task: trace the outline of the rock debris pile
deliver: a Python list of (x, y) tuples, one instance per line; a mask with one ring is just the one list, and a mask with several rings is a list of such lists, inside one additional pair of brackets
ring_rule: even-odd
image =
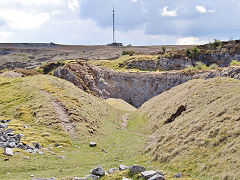
[(42, 154), (43, 152), (40, 143), (33, 143), (33, 145), (29, 145), (22, 142), (21, 139), (24, 135), (22, 134), (15, 134), (13, 129), (9, 128), (8, 127), (8, 123), (12, 120), (1, 120), (0, 123), (0, 148), (4, 148), (4, 154), (8, 156), (13, 156), (13, 150), (14, 148), (18, 148), (26, 151), (26, 152), (35, 154), (36, 153)]

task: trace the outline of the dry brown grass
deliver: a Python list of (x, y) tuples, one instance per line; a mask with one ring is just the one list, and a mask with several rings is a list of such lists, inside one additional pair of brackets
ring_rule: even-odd
[[(162, 165), (166, 167), (187, 173), (195, 174), (203, 179), (209, 179), (213, 178), (222, 179), (238, 179), (240, 176), (240, 100), (240, 81), (228, 78), (219, 78), (207, 80), (193, 80), (167, 91), (145, 103), (140, 109), (140, 111), (146, 113), (148, 121), (148, 126), (152, 131), (156, 138), (150, 142), (146, 152), (152, 154), (154, 162)], [(180, 113), (177, 113), (181, 106), (185, 106), (186, 110)], [(171, 123), (164, 123), (171, 119)]]

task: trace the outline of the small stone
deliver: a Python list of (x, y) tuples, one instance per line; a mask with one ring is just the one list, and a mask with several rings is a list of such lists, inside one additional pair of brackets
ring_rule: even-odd
[(146, 168), (142, 166), (134, 165), (130, 167), (130, 173), (133, 173), (131, 174), (136, 173), (140, 173), (144, 171), (145, 171)]
[(104, 176), (105, 174), (105, 172), (102, 167), (98, 167), (94, 169), (90, 172), (94, 175), (99, 176)]
[(34, 175), (29, 175), (32, 177), (34, 177)]
[(34, 147), (37, 149), (42, 149), (42, 145), (41, 147), (40, 143), (33, 143)]
[(27, 156), (23, 158), (29, 160), (30, 158), (31, 157)]
[(96, 180), (100, 178), (101, 177), (91, 174), (84, 177), (88, 180)]
[(165, 180), (164, 176), (160, 175), (161, 174), (157, 174), (148, 179), (149, 180)]
[(59, 156), (58, 159), (67, 159), (67, 157), (63, 156)]
[(23, 127), (26, 129), (28, 129), (28, 126), (24, 125)]
[(15, 130), (11, 129), (7, 129), (5, 133), (7, 134), (13, 132)]
[(58, 146), (58, 148), (63, 148), (63, 146)]
[(0, 128), (4, 129), (9, 127), (8, 126), (8, 125), (3, 123), (0, 123)]
[(33, 150), (32, 149), (31, 149), (24, 150), (28, 153), (33, 153)]
[(12, 120), (1, 120), (0, 123), (8, 123)]
[(157, 174), (156, 171), (145, 171), (141, 173), (141, 174), (144, 179), (148, 179)]
[(120, 171), (123, 171), (129, 169), (129, 167), (125, 165), (120, 165), (119, 168)]
[(15, 148), (16, 144), (15, 142), (10, 142), (7, 146), (10, 148)]
[(4, 150), (4, 154), (8, 156), (13, 156), (13, 149), (11, 148), (5, 148)]
[(15, 135), (14, 133), (7, 133), (7, 136), (11, 136), (11, 137)]
[(45, 153), (42, 151), (37, 152), (41, 155)]
[(108, 171), (109, 174), (111, 174), (117, 171), (117, 168), (115, 166), (114, 168), (110, 168)]
[(127, 178), (123, 177), (122, 180), (133, 180), (128, 178)]
[(9, 158), (5, 158), (4, 161), (9, 161)]
[(178, 174), (174, 175), (174, 178), (181, 178), (182, 177), (182, 173), (176, 173)]
[(89, 145), (91, 147), (96, 147), (97, 145), (97, 143), (95, 142), (90, 142)]

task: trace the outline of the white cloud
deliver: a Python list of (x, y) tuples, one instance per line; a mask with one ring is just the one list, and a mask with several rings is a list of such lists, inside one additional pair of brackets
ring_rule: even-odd
[(211, 13), (215, 13), (216, 11), (217, 10), (207, 9), (203, 6), (198, 5), (197, 7), (196, 5), (196, 10), (201, 13), (208, 13), (206, 12)]
[(59, 5), (63, 2), (60, 0), (12, 0), (4, 1), (6, 0), (1, 0), (0, 3), (1, 4), (17, 3), (19, 3), (25, 5), (47, 5), (51, 4), (55, 5)]
[(0, 32), (0, 42), (2, 43), (6, 42), (6, 41), (12, 34), (12, 32)]
[(165, 6), (162, 11), (162, 16), (177, 16), (177, 12), (173, 10), (174, 11), (168, 11), (168, 6)]
[(205, 40), (200, 40), (199, 38), (193, 37), (187, 37), (185, 38), (179, 38), (176, 43), (176, 45), (198, 45), (205, 44), (208, 42)]
[(49, 13), (36, 13), (38, 14), (28, 13), (24, 11), (8, 10), (1, 10), (0, 13), (0, 20), (1, 20), (5, 23), (12, 29), (33, 29), (37, 28), (42, 24), (48, 20), (50, 16)]
[(75, 12), (76, 11), (80, 8), (79, 1), (77, 0), (70, 0), (68, 3), (68, 7), (73, 11)]
[(196, 6), (196, 10), (201, 13), (207, 13), (207, 11), (205, 7), (201, 6), (197, 5), (199, 6)]

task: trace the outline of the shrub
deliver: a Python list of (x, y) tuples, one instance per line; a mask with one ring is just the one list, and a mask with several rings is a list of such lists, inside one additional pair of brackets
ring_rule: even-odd
[(197, 68), (195, 69), (207, 69), (207, 67), (204, 63), (200, 62), (197, 62), (195, 67)]
[(183, 70), (186, 71), (190, 72), (191, 71), (196, 69), (192, 66), (190, 65), (189, 65)]
[(214, 63), (215, 64), (212, 64), (208, 67), (211, 69), (217, 69), (219, 66), (218, 65)]
[(166, 47), (164, 46), (162, 46), (162, 53), (165, 54), (166, 52)]
[(196, 47), (191, 48), (193, 49), (187, 49), (186, 52), (186, 56), (189, 58), (197, 58), (200, 52), (200, 50)]
[(232, 60), (230, 64), (230, 66), (240, 66), (240, 62), (237, 60)]
[(136, 53), (133, 51), (124, 51), (123, 50), (122, 55), (132, 55)]
[(211, 48), (216, 49), (217, 49), (217, 48), (222, 46), (222, 42), (220, 40), (214, 39), (214, 42), (211, 43), (211, 41), (209, 44)]

